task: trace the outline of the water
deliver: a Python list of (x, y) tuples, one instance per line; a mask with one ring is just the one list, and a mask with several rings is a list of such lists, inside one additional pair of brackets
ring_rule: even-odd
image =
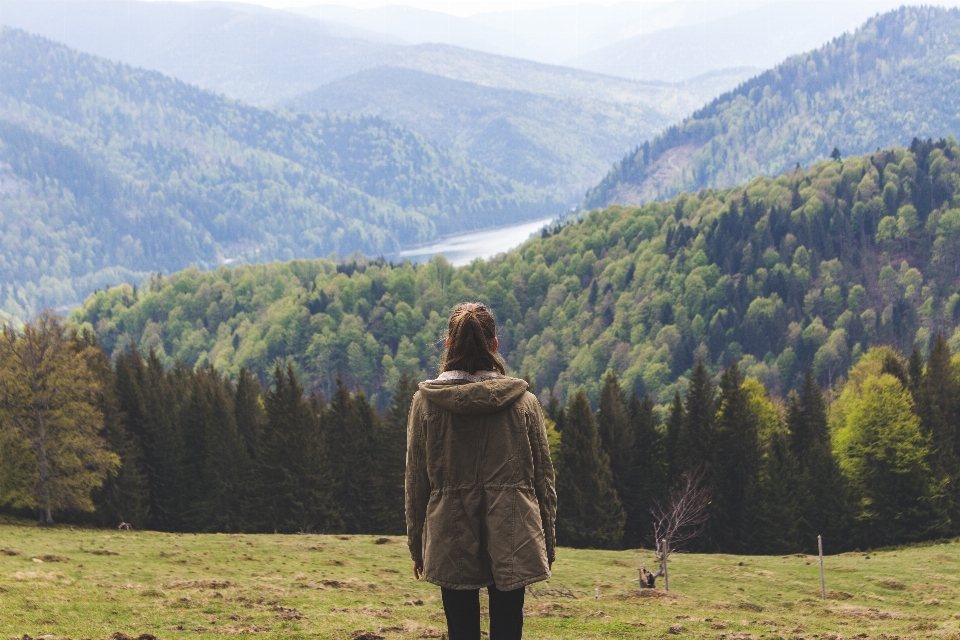
[(450, 236), (432, 244), (412, 248), (401, 251), (399, 255), (401, 259), (407, 259), (416, 263), (426, 263), (438, 254), (443, 255), (454, 267), (468, 264), (477, 258), (486, 259), (505, 252), (518, 246), (556, 219), (552, 217), (514, 225)]

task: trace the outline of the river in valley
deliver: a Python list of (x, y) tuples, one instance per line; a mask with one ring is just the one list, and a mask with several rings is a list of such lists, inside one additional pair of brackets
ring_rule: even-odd
[(443, 255), (454, 267), (468, 264), (477, 258), (486, 259), (519, 246), (532, 235), (556, 219), (552, 217), (509, 226), (478, 231), (446, 237), (434, 243), (400, 251), (399, 257), (417, 263), (426, 263), (438, 254)]

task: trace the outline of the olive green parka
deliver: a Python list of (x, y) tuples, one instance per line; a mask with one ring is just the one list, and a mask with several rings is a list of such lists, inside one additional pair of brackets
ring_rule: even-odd
[(449, 589), (475, 589), (495, 584), (498, 590), (512, 590), (548, 578), (555, 555), (555, 521), (557, 504), (554, 473), (540, 404), (523, 380), (500, 376), (476, 382), (450, 380), (421, 383), (412, 403), (408, 421), (405, 493), (408, 543), (412, 559), (423, 563), (425, 580)]

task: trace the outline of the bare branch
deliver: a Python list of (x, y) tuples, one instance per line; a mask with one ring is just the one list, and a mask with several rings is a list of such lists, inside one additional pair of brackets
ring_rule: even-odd
[(671, 550), (696, 537), (702, 532), (709, 518), (710, 491), (705, 481), (705, 472), (703, 467), (699, 467), (686, 474), (684, 485), (678, 490), (671, 492), (668, 502), (656, 502), (650, 513), (654, 516), (654, 534), (657, 550), (661, 548), (661, 541), (667, 541)]

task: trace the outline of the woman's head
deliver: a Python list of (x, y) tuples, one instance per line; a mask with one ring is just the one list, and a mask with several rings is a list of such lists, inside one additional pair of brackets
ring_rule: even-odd
[(465, 371), (472, 374), (481, 371), (495, 371), (505, 375), (505, 366), (497, 353), (498, 344), (495, 321), (492, 314), (486, 306), (481, 303), (464, 303), (457, 306), (450, 316), (446, 341), (446, 348), (441, 366), (441, 371)]

